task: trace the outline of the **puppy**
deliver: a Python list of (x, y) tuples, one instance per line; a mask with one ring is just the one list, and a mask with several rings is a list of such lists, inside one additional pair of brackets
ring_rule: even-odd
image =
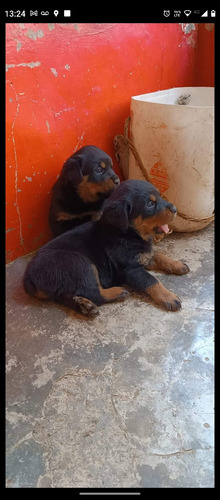
[(112, 159), (103, 151), (95, 146), (85, 146), (74, 154), (64, 163), (60, 177), (53, 186), (52, 191), (52, 199), (49, 214), (49, 224), (54, 236), (58, 235), (81, 224), (90, 220), (96, 220), (100, 217), (102, 208), (103, 202), (120, 183), (119, 177), (115, 173), (112, 167)]
[(177, 261), (153, 250), (152, 236), (158, 233), (170, 231), (168, 225), (176, 217), (177, 210), (175, 206), (161, 198), (157, 189), (147, 181), (127, 180), (120, 184), (117, 190), (106, 200), (103, 213), (99, 221), (86, 223), (56, 238), (41, 248), (28, 266), (24, 278), (24, 287), (26, 292), (35, 297), (49, 299), (74, 309), (85, 315), (95, 316), (99, 313), (98, 306), (110, 302), (124, 299), (129, 295), (126, 286), (137, 292), (142, 292), (148, 296), (158, 305), (169, 311), (178, 311), (181, 307), (181, 302), (178, 296), (164, 287), (161, 282), (147, 271), (152, 270), (161, 270), (171, 274), (183, 275), (189, 271), (188, 266), (181, 261)]

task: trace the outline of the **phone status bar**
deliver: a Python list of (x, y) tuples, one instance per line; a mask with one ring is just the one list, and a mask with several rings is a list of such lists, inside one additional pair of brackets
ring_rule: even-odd
[[(119, 15), (118, 23), (147, 22), (176, 22), (180, 21), (185, 22), (204, 22), (208, 20), (214, 22), (216, 17), (216, 10), (192, 10), (188, 9), (182, 10), (159, 9), (152, 6), (152, 8), (148, 8), (145, 14), (141, 16), (140, 20), (126, 13), (121, 20)], [(57, 22), (62, 21), (67, 22), (77, 18), (82, 22), (100, 22), (99, 16), (94, 14), (90, 15), (88, 21), (85, 18), (85, 14), (83, 15), (75, 9), (72, 11), (68, 9), (64, 9), (60, 10), (56, 9), (44, 10), (25, 10), (4, 10), (6, 22), (12, 22), (16, 20), (34, 22), (37, 20), (42, 22), (53, 21)], [(112, 21), (110, 18), (105, 21), (108, 23), (115, 22), (115, 16)], [(102, 24), (105, 24), (101, 18)]]

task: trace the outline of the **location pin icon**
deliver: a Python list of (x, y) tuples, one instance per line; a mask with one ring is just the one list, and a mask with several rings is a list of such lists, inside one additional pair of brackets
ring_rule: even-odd
[(57, 16), (58, 16), (59, 12), (58, 10), (54, 10), (54, 15)]

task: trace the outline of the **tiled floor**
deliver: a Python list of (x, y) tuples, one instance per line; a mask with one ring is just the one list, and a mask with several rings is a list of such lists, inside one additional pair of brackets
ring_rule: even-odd
[(213, 224), (201, 231), (189, 234), (171, 234), (159, 245), (166, 253), (182, 259), (189, 265), (191, 272), (183, 276), (170, 276), (160, 273), (156, 274), (165, 286), (179, 295), (182, 300), (182, 309), (178, 312), (167, 312), (155, 306), (142, 296), (132, 295), (123, 303), (115, 303), (102, 306), (96, 319), (87, 320), (68, 309), (48, 302), (38, 301), (27, 296), (22, 287), (22, 275), (31, 256), (19, 259), (7, 266), (7, 487), (12, 488), (66, 488), (117, 488), (213, 488), (213, 315)]

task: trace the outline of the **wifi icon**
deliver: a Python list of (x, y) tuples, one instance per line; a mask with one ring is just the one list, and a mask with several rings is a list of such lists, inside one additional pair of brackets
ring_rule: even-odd
[(188, 17), (190, 15), (192, 11), (188, 10), (184, 10), (184, 14)]

